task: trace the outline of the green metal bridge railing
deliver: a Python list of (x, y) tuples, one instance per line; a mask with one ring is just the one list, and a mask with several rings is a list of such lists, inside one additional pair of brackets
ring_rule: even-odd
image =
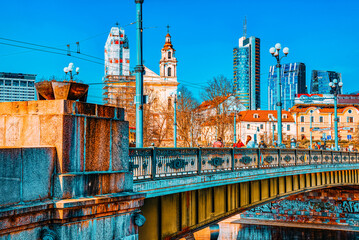
[(338, 164), (355, 163), (359, 162), (359, 153), (355, 152), (332, 151), (326, 150), (288, 149), (270, 148), (266, 149), (252, 148), (254, 149), (242, 148), (156, 148), (129, 148), (130, 163), (129, 168), (133, 173), (134, 181), (143, 180), (152, 180), (173, 177), (180, 177), (192, 175), (197, 175), (254, 169), (273, 168), (304, 165), (317, 165)]

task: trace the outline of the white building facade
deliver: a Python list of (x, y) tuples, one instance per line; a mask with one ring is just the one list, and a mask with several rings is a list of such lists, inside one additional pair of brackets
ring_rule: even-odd
[(0, 75), (0, 102), (24, 101), (28, 101), (35, 100), (35, 84), (36, 74), (9, 73), (1, 72)]
[[(238, 113), (238, 122), (236, 127), (237, 131), (237, 139), (240, 138), (244, 144), (249, 134), (254, 140), (255, 134), (258, 141), (264, 140), (263, 141), (268, 144), (273, 144), (273, 135), (276, 142), (277, 140), (277, 111), (259, 110), (250, 110)], [(297, 139), (296, 123), (290, 112), (286, 111), (282, 111), (282, 127), (283, 141), (289, 141), (293, 138)]]
[(105, 77), (108, 75), (130, 76), (130, 55), (129, 42), (126, 35), (125, 36), (125, 32), (122, 28), (116, 27), (112, 27), (106, 42), (105, 47)]

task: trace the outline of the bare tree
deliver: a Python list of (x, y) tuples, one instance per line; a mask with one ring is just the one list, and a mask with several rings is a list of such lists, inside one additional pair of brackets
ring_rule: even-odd
[(198, 103), (193, 96), (193, 95), (185, 86), (180, 86), (178, 90), (181, 94), (178, 98), (177, 105), (177, 125), (178, 135), (182, 146), (187, 147), (191, 146), (195, 146), (196, 129), (194, 126), (193, 115), (193, 111), (198, 105)]
[(151, 146), (152, 143), (159, 147), (162, 146), (166, 146), (165, 141), (171, 139), (171, 135), (173, 131), (173, 126), (171, 122), (173, 114), (173, 110), (169, 101), (161, 101), (161, 100), (154, 91), (154, 90), (149, 88), (145, 90), (147, 94), (149, 99), (148, 104), (144, 104), (144, 116), (143, 120), (144, 136), (144, 146)]
[(211, 80), (207, 82), (207, 85), (201, 93), (201, 96), (203, 100), (208, 101), (213, 101), (216, 97), (220, 97), (229, 95), (233, 95), (234, 91), (233, 82), (229, 79), (222, 75), (218, 75), (220, 76), (215, 77)]
[(231, 104), (238, 104), (236, 98), (234, 102), (228, 102), (226, 101), (229, 97), (234, 95), (234, 91), (233, 82), (229, 79), (222, 75), (218, 75), (220, 76), (215, 77), (207, 83), (207, 85), (201, 93), (202, 98), (207, 101), (211, 102), (215, 110), (207, 117), (215, 117), (216, 129), (216, 133), (217, 137), (223, 137), (232, 130), (233, 132), (233, 127), (230, 123), (230, 116), (231, 112), (229, 110)]

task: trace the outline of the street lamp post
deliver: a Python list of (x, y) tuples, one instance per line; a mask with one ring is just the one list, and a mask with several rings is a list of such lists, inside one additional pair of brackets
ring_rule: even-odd
[(80, 68), (78, 67), (75, 69), (76, 73), (77, 74), (73, 74), (74, 63), (73, 65), (73, 63), (69, 63), (68, 67), (66, 67), (65, 66), (64, 71), (66, 75), (69, 73), (70, 79), (70, 81), (73, 81), (73, 77), (79, 74)]
[(237, 111), (234, 111), (234, 129), (233, 134), (234, 134), (233, 138), (233, 142), (235, 145), (237, 141), (236, 138), (236, 119)]
[(281, 44), (277, 43), (275, 46), (270, 48), (270, 53), (271, 53), (273, 57), (275, 57), (277, 61), (277, 66), (276, 64), (277, 70), (277, 113), (278, 131), (277, 129), (278, 135), (278, 147), (283, 147), (282, 144), (282, 110), (281, 91), (281, 81), (280, 72), (281, 66), (280, 62), (282, 58), (287, 56), (289, 52), (289, 48), (285, 47), (283, 50), (284, 56), (280, 57), (279, 52), (281, 48)]
[(270, 126), (272, 129), (272, 145), (274, 146), (275, 139), (274, 132), (274, 119), (272, 119), (271, 117), (269, 118)]
[(143, 42), (142, 35), (143, 31), (142, 22), (142, 5), (144, 0), (135, 0), (136, 5), (137, 19), (136, 23), (137, 27), (137, 64), (135, 68), (136, 76), (136, 94), (135, 98), (136, 110), (136, 147), (141, 148), (143, 147), (143, 106), (144, 102), (143, 91), (143, 74), (144, 70), (143, 61), (143, 57), (142, 46)]
[(315, 110), (310, 110), (310, 147), (308, 148), (312, 149), (312, 121), (313, 123), (312, 119), (312, 115), (314, 111)]
[(338, 145), (338, 124), (337, 107), (337, 96), (339, 92), (340, 94), (340, 89), (342, 88), (343, 84), (342, 82), (339, 82), (339, 84), (337, 79), (334, 79), (333, 81), (329, 83), (329, 86), (333, 89), (334, 95), (334, 126), (335, 144), (335, 150), (337, 151), (339, 150)]
[[(178, 147), (177, 146), (177, 122), (176, 120), (177, 116), (176, 118), (177, 112), (176, 114), (177, 110), (177, 94), (172, 95), (174, 96), (174, 124), (173, 122), (174, 126), (174, 148)], [(181, 93), (179, 91), (178, 96), (179, 97)]]
[(312, 143), (313, 145), (312, 140), (312, 126), (313, 120), (311, 119), (313, 119), (312, 115), (316, 109), (317, 110), (321, 108), (315, 108), (314, 110), (310, 110), (310, 147), (308, 148), (312, 149)]

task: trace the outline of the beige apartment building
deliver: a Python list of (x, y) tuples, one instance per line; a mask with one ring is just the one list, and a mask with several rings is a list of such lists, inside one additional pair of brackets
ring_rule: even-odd
[[(292, 107), (290, 111), (296, 123), (298, 140), (305, 139), (310, 140), (310, 134), (311, 130), (310, 126), (312, 121), (312, 139), (315, 141), (319, 141), (325, 136), (327, 140), (334, 140), (334, 106), (322, 104), (323, 105), (301, 105), (299, 104)], [(357, 107), (348, 105), (338, 105), (338, 116), (339, 140), (358, 141), (359, 139), (358, 127), (359, 123), (359, 110)]]

